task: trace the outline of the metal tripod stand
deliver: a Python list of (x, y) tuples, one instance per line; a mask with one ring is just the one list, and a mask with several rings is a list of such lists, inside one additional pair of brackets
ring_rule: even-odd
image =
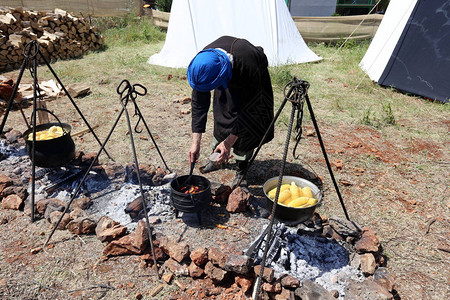
[[(31, 75), (33, 79), (33, 109), (31, 125), (28, 122), (21, 107), (20, 108), (23, 118), (28, 128), (33, 127), (33, 137), (31, 151), (32, 168), (31, 189), (31, 222), (34, 222), (35, 216), (34, 217), (35, 208), (34, 210), (35, 194), (35, 157), (36, 121), (37, 97), (42, 98), (39, 88), (37, 74), (38, 60), (39, 56), (47, 66), (59, 84), (90, 131), (93, 135), (97, 142), (101, 145), (100, 140), (84, 116), (67, 90), (49, 63), (43, 55), (39, 48), (39, 44), (34, 40), (25, 45), (23, 52), (24, 54), (24, 59), (18, 77), (14, 86), (13, 92), (9, 100), (4, 116), (0, 125), (0, 134), (2, 134), (10, 111), (17, 93), (19, 85), (23, 76), (24, 71), (28, 67), (30, 70)], [(106, 155), (112, 160), (109, 154), (105, 151)]]
[[(292, 104), (292, 108), (290, 116), (290, 120), (286, 137), (281, 169), (279, 174), (276, 193), (271, 213), (272, 217), (266, 231), (266, 241), (263, 255), (261, 263), (261, 270), (257, 277), (253, 291), (252, 299), (258, 299), (261, 285), (261, 281), (263, 274), (271, 239), (272, 229), (275, 219), (276, 210), (278, 206), (278, 201), (283, 178), (290, 141), (296, 112), (297, 112), (297, 119), (296, 130), (300, 132), (297, 136), (297, 145), (300, 140), (301, 134), (301, 120), (304, 102), (306, 102), (321, 148), (323, 155), (325, 159), (330, 176), (332, 180), (342, 208), (344, 212), (346, 219), (350, 220), (345, 206), (338, 186), (333, 173), (321, 136), (314, 114), (307, 92), (310, 85), (308, 82), (295, 77), (285, 86), (284, 93), (284, 99), (272, 122), (271, 123), (268, 128), (272, 127), (281, 113), (288, 100)], [(260, 144), (251, 158), (247, 167), (244, 171), (244, 176), (253, 162), (261, 148), (265, 139), (268, 134), (269, 129), (261, 140)], [(294, 157), (295, 153), (296, 146), (294, 149)]]
[(145, 87), (139, 84), (131, 85), (128, 80), (123, 80), (117, 88), (117, 92), (120, 96), (120, 103), (122, 108), (114, 123), (114, 124), (96, 156), (92, 161), (84, 176), (74, 192), (70, 200), (67, 204), (63, 213), (56, 224), (55, 224), (51, 233), (45, 242), (44, 247), (47, 245), (63, 218), (65, 213), (67, 213), (71, 204), (78, 194), (89, 173), (109, 140), (117, 125), (123, 113), (125, 113), (132, 152), (133, 152), (134, 164), (136, 171), (141, 195), (142, 207), (143, 207), (146, 224), (148, 231), (148, 235), (153, 258), (154, 265), (157, 269), (157, 264), (153, 242), (153, 229), (149, 221), (147, 208), (139, 169), (139, 165), (133, 136), (133, 129), (131, 125), (130, 117), (126, 106), (131, 102), (134, 106), (136, 116), (138, 116), (138, 120), (134, 128), (134, 132), (138, 133), (143, 132), (138, 130), (139, 123), (142, 122), (144, 125), (167, 170), (170, 170), (166, 163), (146, 122), (136, 102), (135, 101), (138, 95), (143, 96), (147, 94), (147, 91)]

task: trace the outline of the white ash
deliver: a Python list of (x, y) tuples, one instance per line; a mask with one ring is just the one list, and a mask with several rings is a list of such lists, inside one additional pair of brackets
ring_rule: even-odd
[(339, 269), (335, 269), (330, 271), (331, 272), (326, 272), (319, 277), (315, 279), (315, 282), (323, 287), (329, 291), (337, 290), (339, 293), (339, 299), (345, 299), (345, 287), (352, 281), (361, 282), (364, 280), (364, 276), (361, 271), (349, 265), (348, 265)]
[[(344, 290), (350, 280), (358, 281), (362, 281), (364, 277), (361, 271), (349, 265), (349, 254), (347, 250), (335, 240), (312, 234), (306, 234), (298, 235), (296, 228), (288, 228), (282, 223), (274, 224), (273, 231), (275, 235), (274, 239), (276, 240), (277, 231), (282, 233), (278, 236), (279, 247), (276, 253), (268, 252), (268, 258), (266, 261), (266, 265), (274, 269), (276, 277), (286, 273), (295, 277), (302, 281), (309, 279), (319, 284), (329, 291), (333, 291), (337, 290), (339, 293), (339, 299), (344, 299)], [(257, 252), (255, 262), (261, 261), (263, 255), (266, 242), (264, 240)]]
[(23, 156), (27, 155), (25, 147), (18, 144), (9, 144), (5, 139), (1, 139), (0, 142), (0, 153), (5, 155), (9, 157), (12, 157)]
[[(125, 226), (127, 226), (129, 230), (136, 230), (137, 222), (131, 218), (129, 214), (125, 213), (125, 209), (129, 203), (142, 195), (138, 185), (126, 183), (119, 186), (118, 185), (116, 190), (113, 190), (108, 193), (92, 198), (92, 204), (88, 212), (98, 218), (105, 215), (120, 223)], [(144, 196), (146, 200), (148, 216), (157, 216), (163, 221), (173, 218), (172, 208), (170, 204), (170, 185), (164, 185), (162, 186), (143, 186)]]

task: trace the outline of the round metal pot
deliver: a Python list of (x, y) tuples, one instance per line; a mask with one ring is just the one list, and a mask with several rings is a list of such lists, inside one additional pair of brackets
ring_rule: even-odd
[[(35, 153), (34, 162), (36, 166), (47, 168), (58, 167), (65, 165), (75, 157), (75, 145), (70, 135), (71, 129), (71, 125), (64, 123), (47, 123), (36, 126), (36, 132), (48, 129), (53, 126), (58, 126), (62, 127), (64, 132), (62, 136), (53, 139), (40, 141), (35, 141)], [(24, 132), (23, 137), (26, 142), (26, 146), (28, 155), (32, 160), (32, 141), (27, 138), (33, 131), (33, 127)]]
[[(321, 204), (322, 198), (322, 193), (316, 185), (309, 181), (305, 179), (293, 176), (283, 176), (282, 180), (282, 184), (289, 184), (294, 181), (296, 185), (300, 187), (309, 187), (312, 191), (314, 197), (318, 200), (316, 204), (312, 206), (303, 208), (288, 207), (280, 204), (278, 204), (275, 214), (275, 218), (281, 221), (292, 223), (300, 223), (306, 221), (310, 219), (314, 213), (316, 207)], [(266, 181), (266, 182), (263, 186), (263, 190), (266, 197), (266, 207), (271, 213), (273, 206), (273, 200), (269, 198), (268, 193), (272, 189), (277, 187), (278, 183), (278, 177), (274, 177)]]
[(192, 176), (188, 185), (193, 185), (198, 186), (202, 191), (197, 193), (191, 194), (186, 194), (180, 190), (185, 186), (185, 182), (189, 175), (185, 175), (179, 177), (171, 182), (171, 193), (170, 200), (171, 204), (176, 210), (189, 213), (201, 211), (205, 205), (207, 205), (212, 201), (211, 186), (210, 181), (206, 178), (202, 176), (196, 175), (192, 175)]

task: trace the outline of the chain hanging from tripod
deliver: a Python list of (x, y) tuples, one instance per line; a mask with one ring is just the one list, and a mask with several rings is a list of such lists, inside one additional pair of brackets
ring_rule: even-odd
[(297, 113), (295, 120), (295, 125), (294, 130), (296, 134), (296, 141), (295, 145), (293, 149), (293, 155), (294, 159), (298, 159), (300, 157), (296, 153), (297, 147), (300, 142), (303, 130), (302, 129), (303, 116), (304, 110), (303, 111), (305, 99), (307, 97), (307, 93), (310, 86), (309, 82), (294, 77), (292, 81), (287, 84), (284, 91), (286, 96), (286, 89), (292, 87), (293, 89), (291, 96), (288, 99), (292, 104)]

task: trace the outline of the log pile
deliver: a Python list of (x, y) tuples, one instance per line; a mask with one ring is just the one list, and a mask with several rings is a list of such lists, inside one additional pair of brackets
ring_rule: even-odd
[[(0, 71), (8, 70), (20, 67), (24, 58), (23, 50), (25, 45), (32, 40), (36, 40), (43, 55), (49, 61), (53, 61), (59, 59), (68, 59), (78, 57), (91, 50), (96, 50), (102, 47), (103, 42), (103, 38), (96, 27), (90, 26), (89, 22), (82, 17), (77, 17), (61, 9), (56, 9), (52, 12), (48, 12), (28, 10), (22, 7), (16, 8), (0, 8)], [(42, 58), (40, 62), (43, 63)]]

